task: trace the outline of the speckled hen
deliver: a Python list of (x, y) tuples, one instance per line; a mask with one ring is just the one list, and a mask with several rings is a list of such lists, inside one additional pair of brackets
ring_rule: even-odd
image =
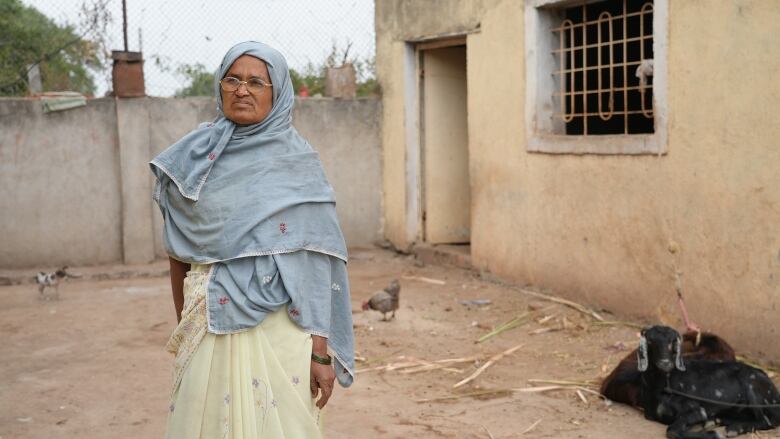
[(370, 309), (381, 312), (383, 315), (383, 321), (387, 321), (387, 313), (392, 313), (391, 318), (395, 318), (395, 312), (399, 307), (400, 284), (397, 279), (393, 279), (388, 286), (372, 295), (372, 296), (369, 300), (362, 303), (362, 308), (364, 311)]

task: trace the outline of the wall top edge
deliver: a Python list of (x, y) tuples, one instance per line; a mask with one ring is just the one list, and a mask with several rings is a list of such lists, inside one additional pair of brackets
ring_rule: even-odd
[(475, 27), (454, 31), (436, 34), (418, 35), (407, 35), (397, 38), (397, 40), (413, 43), (417, 43), (443, 39), (463, 37), (464, 36), (481, 32), (481, 29), (478, 23)]

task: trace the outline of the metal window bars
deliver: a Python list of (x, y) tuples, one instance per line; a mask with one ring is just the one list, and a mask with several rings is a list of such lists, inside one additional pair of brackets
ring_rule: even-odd
[[(647, 77), (652, 75), (652, 53), (648, 59), (645, 47), (647, 41), (652, 48), (652, 29), (648, 33), (645, 24), (645, 15), (652, 20), (653, 6), (652, 0), (643, 4), (639, 10), (629, 12), (628, 4), (630, 0), (609, 0), (612, 9), (621, 9), (621, 13), (612, 14), (608, 9), (600, 12), (596, 18), (588, 19), (588, 3), (574, 8), (581, 9), (581, 20), (568, 18), (564, 19), (559, 27), (551, 29), (559, 42), (559, 48), (551, 52), (558, 57), (559, 69), (551, 73), (559, 77), (560, 90), (553, 95), (559, 99), (560, 111), (554, 115), (561, 118), (566, 124), (579, 120), (582, 125), (581, 135), (592, 134), (588, 124), (594, 125), (601, 121), (611, 121), (613, 117), (623, 117), (622, 129), (608, 134), (631, 134), (635, 132), (630, 121), (630, 115), (640, 114), (652, 122), (653, 117), (652, 98), (652, 84), (648, 84)], [(594, 84), (588, 82), (589, 72), (595, 72), (597, 79)], [(629, 26), (628, 21), (633, 17), (638, 18), (638, 26)], [(638, 84), (629, 84), (630, 74), (640, 79)], [(628, 45), (634, 42), (640, 49), (629, 52)], [(622, 95), (622, 105), (616, 106), (616, 94)], [(595, 95), (598, 104), (589, 101), (589, 96)], [(595, 57), (589, 56), (592, 48), (597, 52)], [(592, 30), (595, 25), (596, 38), (594, 43)], [(639, 93), (630, 100), (629, 93)]]

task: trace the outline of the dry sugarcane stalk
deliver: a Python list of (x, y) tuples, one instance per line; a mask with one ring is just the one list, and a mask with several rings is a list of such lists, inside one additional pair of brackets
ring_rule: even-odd
[(528, 322), (528, 321), (532, 315), (539, 314), (548, 310), (553, 307), (551, 306), (529, 312), (524, 313), (508, 321), (503, 323), (494, 329), (489, 333), (479, 338), (475, 343), (480, 343), (487, 340), (492, 337), (506, 331), (522, 325)]
[(440, 369), (447, 368), (447, 365), (443, 364), (437, 365), (424, 365), (413, 368), (409, 368), (400, 372), (400, 373), (405, 374), (409, 374), (422, 372), (435, 370)]
[(448, 365), (459, 363), (472, 362), (477, 360), (481, 357), (475, 356), (469, 357), (437, 360), (433, 362), (427, 362), (423, 365), (416, 368), (413, 368), (402, 371), (401, 373), (407, 374), (420, 372), (441, 369), (458, 373), (462, 373), (461, 369), (449, 368)]
[(525, 289), (519, 288), (518, 290), (523, 293), (539, 298), (561, 304), (568, 306), (582, 313), (590, 316), (599, 321), (605, 321), (599, 314), (592, 310), (578, 303), (564, 299)]
[(453, 363), (472, 362), (477, 360), (481, 358), (480, 356), (470, 356), (472, 357), (467, 357), (450, 359), (446, 359), (438, 360), (434, 361), (434, 363)]
[(414, 368), (410, 368), (402, 371), (399, 373), (406, 374), (410, 374), (429, 371), (438, 370), (442, 370), (450, 372), (458, 373), (462, 373), (463, 370), (455, 368), (449, 367), (445, 364), (437, 364), (433, 365), (425, 365)]
[(572, 388), (569, 386), (552, 385), (550, 386), (542, 386), (522, 388), (518, 388), (512, 389), (513, 391), (527, 393), (537, 393), (544, 392), (552, 390), (556, 390), (567, 389)]
[(429, 366), (434, 364), (429, 361), (422, 360), (414, 357), (407, 357), (408, 363), (403, 363), (395, 366), (387, 370), (404, 369), (408, 367), (421, 366)]
[(446, 285), (446, 282), (442, 280), (424, 277), (422, 276), (404, 276), (401, 278), (409, 280), (415, 280), (424, 282), (437, 285)]
[(437, 360), (433, 362), (412, 357), (398, 356), (398, 360), (409, 360), (404, 362), (390, 363), (380, 366), (371, 367), (371, 368), (358, 369), (355, 373), (361, 373), (365, 372), (382, 370), (387, 371), (393, 371), (401, 369), (406, 369), (400, 372), (405, 374), (433, 370), (441, 369), (449, 372), (462, 373), (460, 369), (448, 367), (453, 364), (459, 363), (472, 362), (478, 360), (480, 356), (475, 356), (460, 358)]
[(505, 331), (512, 329), (521, 325), (527, 322), (529, 314), (530, 313), (526, 312), (508, 321), (503, 323), (489, 333), (484, 335), (477, 340), (476, 343), (480, 343), (485, 341)]
[(519, 434), (523, 435), (533, 430), (542, 420), (542, 418), (540, 418), (532, 424), (522, 432)]
[(369, 359), (365, 362), (366, 364), (365, 365), (367, 366), (374, 363), (382, 362), (394, 356), (402, 351), (404, 349), (399, 349), (385, 356), (373, 359)]
[(415, 402), (419, 403), (434, 402), (451, 400), (455, 400), (463, 398), (473, 397), (480, 396), (502, 394), (510, 394), (514, 391), (511, 389), (497, 389), (493, 390), (485, 390), (450, 396), (415, 400)]
[(422, 371), (433, 370), (443, 368), (445, 368), (449, 365), (445, 364), (436, 364), (428, 362), (420, 362), (417, 367), (408, 368), (404, 368), (406, 369), (400, 372), (406, 374)]
[(386, 371), (390, 371), (407, 368), (420, 366), (425, 364), (418, 361), (408, 361), (408, 362), (389, 364), (386, 367)]
[(457, 388), (473, 380), (485, 371), (490, 366), (498, 361), (505, 356), (510, 354), (516, 351), (522, 347), (522, 343), (501, 353), (495, 355), (489, 359), (486, 363), (476, 370), (473, 374), (461, 381), (455, 384), (452, 388)]
[(598, 321), (596, 322), (592, 322), (591, 325), (596, 326), (624, 326), (638, 329), (642, 329), (645, 327), (642, 325), (637, 323), (621, 321)]
[[(442, 397), (415, 400), (415, 402), (420, 403), (435, 402), (462, 399), (462, 398), (475, 397), (489, 395), (500, 395), (504, 394), (508, 395), (515, 392), (530, 393), (540, 393), (555, 390), (578, 390), (582, 392), (590, 393), (601, 398), (605, 397), (598, 392), (588, 388), (573, 386), (566, 386), (554, 385), (552, 386), (530, 387), (524, 388), (502, 389), (484, 390), (461, 394)], [(531, 427), (526, 431), (530, 431)]]
[(563, 330), (560, 328), (540, 328), (529, 332), (529, 335), (538, 335), (551, 332), (557, 332)]
[(527, 381), (531, 383), (547, 384), (560, 385), (583, 386), (583, 387), (592, 386), (596, 386), (595, 382), (591, 380), (578, 381), (570, 380), (558, 380), (536, 379), (528, 379)]
[(380, 370), (394, 370), (411, 367), (419, 366), (421, 364), (418, 362), (405, 362), (401, 363), (392, 363), (381, 366), (378, 366), (364, 369), (360, 369), (355, 372), (360, 373), (364, 372)]
[(483, 425), (480, 425), (487, 433), (490, 439), (495, 439), (494, 437), (488, 428)]
[(358, 369), (354, 372), (357, 374), (373, 371), (386, 369), (387, 366), (386, 365), (384, 366), (380, 366), (368, 368), (360, 369)]
[(516, 392), (531, 393), (541, 393), (549, 391), (558, 390), (572, 390), (590, 393), (604, 399), (604, 396), (598, 392), (592, 389), (584, 387), (567, 385), (552, 385), (548, 386), (531, 387), (523, 388), (516, 388), (511, 390)]

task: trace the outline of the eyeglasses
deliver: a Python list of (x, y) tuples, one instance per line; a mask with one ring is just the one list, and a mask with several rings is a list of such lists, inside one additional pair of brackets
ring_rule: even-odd
[(237, 78), (228, 76), (220, 80), (221, 89), (227, 92), (235, 92), (243, 83), (246, 87), (247, 91), (253, 94), (259, 94), (266, 87), (271, 87), (273, 85), (260, 78), (251, 78), (247, 81), (242, 81)]

